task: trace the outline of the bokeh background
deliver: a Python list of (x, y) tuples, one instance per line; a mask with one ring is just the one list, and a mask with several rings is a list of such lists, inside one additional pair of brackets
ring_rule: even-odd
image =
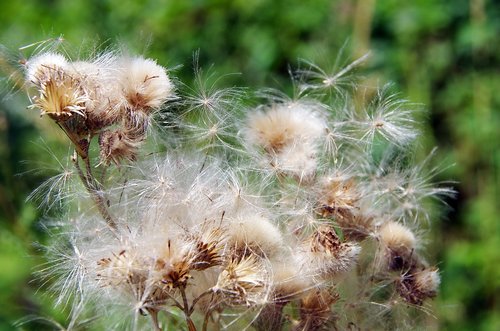
[[(442, 274), (441, 292), (433, 304), (435, 318), (430, 318), (429, 329), (450, 330), (500, 330), (500, 141), (500, 3), (486, 0), (383, 0), (233, 0), (177, 0), (144, 1), (124, 0), (38, 0), (0, 1), (0, 65), (4, 77), (16, 71), (14, 63), (42, 46), (60, 42), (62, 48), (77, 55), (119, 44), (134, 53), (144, 54), (171, 68), (180, 80), (191, 81), (193, 52), (198, 50), (201, 67), (211, 66), (220, 74), (241, 73), (224, 77), (223, 84), (254, 87), (270, 86), (290, 90), (289, 69), (297, 66), (299, 57), (327, 67), (332, 65), (342, 48), (344, 57), (354, 59), (370, 50), (371, 56), (362, 72), (367, 82), (381, 84), (392, 81), (409, 101), (425, 105), (420, 152), (423, 158), (435, 145), (439, 147), (434, 162), (444, 164), (444, 169), (435, 180), (452, 180), (458, 193), (455, 199), (446, 200), (450, 208), (438, 207), (440, 216), (432, 222), (429, 237), (429, 260), (438, 261)], [(42, 318), (54, 319), (64, 325), (64, 313), (53, 308), (53, 301), (32, 275), (34, 267), (43, 263), (37, 244), (47, 240), (42, 219), (47, 218), (26, 198), (50, 173), (54, 160), (47, 150), (48, 145), (58, 156), (67, 154), (67, 144), (55, 128), (39, 118), (38, 112), (25, 110), (28, 102), (24, 93), (15, 91), (4, 79), (0, 94), (0, 330), (50, 330), (54, 328)], [(23, 324), (27, 316), (42, 317)], [(18, 48), (46, 40), (23, 50)]]

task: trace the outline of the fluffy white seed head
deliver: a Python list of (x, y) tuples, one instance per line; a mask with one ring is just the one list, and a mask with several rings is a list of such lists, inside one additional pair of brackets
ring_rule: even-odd
[(393, 270), (408, 270), (413, 268), (420, 263), (418, 255), (415, 250), (417, 245), (417, 239), (411, 230), (399, 223), (391, 221), (387, 221), (380, 227), (378, 235), (380, 250), (379, 250), (381, 266)]
[(276, 169), (284, 173), (291, 175), (301, 181), (308, 181), (315, 175), (317, 168), (316, 145), (311, 142), (306, 140), (306, 141), (294, 143), (283, 147), (280, 153), (275, 155), (274, 161)]
[(439, 271), (437, 268), (428, 268), (414, 274), (414, 278), (416, 287), (421, 292), (429, 294), (429, 296), (435, 295), (438, 289), (440, 284), (440, 280)]
[(137, 57), (128, 59), (122, 61), (122, 76), (120, 80), (122, 87), (124, 96), (128, 103), (130, 108), (136, 110), (142, 110), (148, 112), (152, 109), (157, 109), (163, 105), (166, 101), (174, 96), (174, 87), (168, 76), (165, 68), (159, 65), (154, 61), (149, 59), (145, 59), (141, 57)]
[(382, 246), (393, 251), (398, 251), (410, 252), (416, 248), (416, 244), (417, 242), (415, 236), (410, 229), (399, 223), (391, 221), (386, 221), (381, 227), (378, 233), (380, 241)]
[(313, 276), (318, 276), (318, 279), (329, 280), (333, 279), (338, 280), (356, 265), (358, 256), (361, 250), (360, 246), (354, 243), (346, 242), (341, 242), (333, 228), (327, 225), (321, 225), (303, 245), (300, 250), (300, 255), (303, 262), (302, 263), (311, 274)]
[(259, 215), (245, 214), (230, 221), (228, 228), (228, 241), (238, 249), (243, 251), (247, 250), (260, 255), (269, 256), (273, 256), (278, 252), (283, 240), (282, 236), (278, 228), (267, 219)]
[(286, 261), (273, 264), (273, 280), (275, 297), (277, 301), (282, 301), (287, 302), (301, 297), (314, 285), (312, 278), (307, 275), (300, 267), (299, 269), (300, 262), (294, 254), (289, 256), (281, 256), (279, 261)]
[(29, 60), (26, 65), (26, 81), (36, 86), (39, 86), (47, 80), (51, 76), (51, 72), (66, 68), (68, 64), (68, 62), (64, 56), (60, 54), (51, 52), (47, 52), (34, 57)]
[(316, 109), (312, 109), (306, 104), (301, 104), (300, 102), (290, 103), (276, 104), (266, 111), (258, 111), (253, 113), (248, 116), (246, 135), (248, 140), (252, 143), (263, 148), (270, 153), (280, 153), (284, 148), (302, 141), (313, 141), (325, 133), (325, 125), (320, 114)]
[(78, 61), (72, 62), (68, 69), (72, 76), (79, 80), (85, 85), (89, 98), (85, 105), (88, 118), (88, 125), (96, 131), (102, 128), (117, 122), (119, 119), (124, 102), (120, 86), (116, 84), (117, 66), (117, 58), (111, 54), (104, 54), (93, 61)]

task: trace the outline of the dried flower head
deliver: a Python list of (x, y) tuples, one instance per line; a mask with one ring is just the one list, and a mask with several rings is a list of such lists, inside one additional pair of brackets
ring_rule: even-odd
[(246, 216), (241, 216), (231, 221), (228, 231), (228, 238), (230, 245), (242, 255), (251, 253), (267, 257), (273, 256), (278, 252), (283, 241), (281, 233), (277, 227), (270, 222), (270, 221), (259, 215), (248, 215)]
[(360, 198), (359, 194), (356, 189), (355, 180), (352, 178), (327, 177), (322, 180), (322, 184), (318, 196), (319, 200), (318, 205), (318, 213), (325, 217), (334, 217), (336, 221), (342, 224), (349, 224), (349, 220), (353, 218), (355, 210), (357, 206), (357, 202)]
[(305, 250), (303, 258), (306, 266), (314, 273), (324, 279), (330, 279), (335, 278), (347, 272), (356, 264), (358, 256), (360, 252), (360, 247), (354, 243), (342, 242), (332, 227), (328, 225), (322, 225), (315, 231), (306, 243)]
[[(348, 329), (355, 325), (364, 325), (369, 306), (394, 308), (403, 302), (419, 305), (436, 295), (439, 279), (438, 270), (428, 266), (416, 251), (419, 243), (413, 232), (404, 225), (410, 220), (416, 230), (421, 218), (430, 218), (422, 199), (451, 191), (430, 186), (422, 165), (408, 170), (398, 157), (417, 135), (407, 105), (382, 88), (368, 105), (357, 99), (358, 91), (349, 91), (338, 85), (360, 60), (330, 75), (313, 65), (304, 75), (295, 100), (274, 92), (266, 105), (258, 106), (243, 119), (244, 88), (218, 89), (201, 81), (201, 71), (197, 68), (196, 89), (188, 91), (174, 118), (164, 116), (169, 132), (164, 146), (154, 145), (154, 153), (141, 153), (149, 159), (141, 162), (139, 154), (147, 137), (155, 127), (151, 124), (160, 108), (174, 97), (174, 87), (166, 69), (149, 59), (126, 56), (118, 52), (107, 52), (86, 60), (70, 61), (60, 54), (49, 52), (33, 57), (26, 64), (26, 85), (37, 92), (32, 104), (57, 122), (75, 148), (70, 160), (82, 185), (74, 185), (71, 203), (60, 242), (70, 242), (71, 250), (56, 248), (53, 265), (47, 268), (47, 278), (61, 274), (59, 303), (77, 297), (75, 320), (85, 302), (98, 303), (105, 309), (96, 309), (97, 314), (122, 304), (134, 320), (134, 329), (141, 327), (139, 314), (149, 316), (154, 330), (163, 330), (164, 314), (183, 316), (188, 330), (195, 331), (199, 320), (203, 321), (203, 329), (241, 329), (245, 322), (261, 331), (285, 329), (289, 323), (292, 330)], [(123, 321), (114, 328), (125, 329), (127, 323)], [(376, 154), (383, 148), (381, 162)], [(62, 190), (58, 197), (69, 194)]]
[(71, 63), (68, 67), (68, 71), (74, 78), (79, 80), (86, 90), (88, 95), (87, 101), (85, 105), (87, 118), (86, 123), (91, 131), (96, 132), (119, 121), (124, 103), (119, 84), (116, 84), (117, 63), (117, 58), (111, 53), (105, 53), (91, 61), (76, 61)]
[(260, 257), (253, 255), (249, 255), (242, 258), (231, 259), (227, 264), (219, 275), (217, 282), (213, 290), (227, 300), (226, 303), (232, 305), (244, 305), (249, 306), (257, 304), (261, 304), (267, 301), (269, 282), (268, 274), (264, 264)]
[(222, 264), (222, 255), (226, 240), (226, 235), (222, 228), (214, 228), (204, 232), (200, 235), (190, 238), (193, 243), (194, 249), (190, 252), (191, 256), (191, 269), (200, 271)]
[(301, 300), (300, 311), (300, 320), (295, 330), (306, 330), (310, 331), (323, 329), (324, 325), (332, 318), (331, 313), (331, 305), (340, 299), (337, 294), (333, 294), (326, 290), (312, 290), (306, 297)]
[(85, 118), (85, 105), (89, 98), (85, 89), (81, 82), (71, 76), (61, 68), (49, 68), (45, 73), (43, 79), (39, 79), (38, 92), (40, 95), (33, 97), (33, 103), (29, 108), (37, 108), (41, 110), (41, 115), (47, 114), (48, 116), (57, 121), (67, 121), (74, 113)]
[(130, 130), (122, 129), (116, 129), (114, 130), (107, 130), (102, 132), (99, 137), (100, 157), (102, 162), (107, 164), (111, 161), (116, 164), (120, 164), (122, 160), (135, 161), (138, 149), (143, 140), (140, 136), (138, 140), (133, 134), (130, 134)]

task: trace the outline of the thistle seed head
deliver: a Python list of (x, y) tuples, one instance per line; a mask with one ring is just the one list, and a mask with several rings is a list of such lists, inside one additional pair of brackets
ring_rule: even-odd
[(65, 121), (69, 119), (75, 114), (84, 117), (86, 116), (85, 109), (85, 105), (89, 98), (85, 89), (81, 82), (71, 76), (61, 68), (53, 68), (47, 69), (46, 74), (37, 87), (39, 95), (32, 98), (33, 102), (30, 108), (37, 108), (41, 110), (41, 115), (47, 115), (57, 122)]
[(142, 111), (148, 114), (153, 110), (160, 108), (166, 101), (174, 97), (174, 87), (167, 74), (166, 69), (159, 65), (154, 61), (149, 59), (145, 59), (141, 57), (135, 57), (122, 60), (122, 71), (120, 80), (122, 87), (124, 96), (128, 104), (127, 108), (137, 111)]
[(390, 270), (395, 270), (407, 269), (415, 265), (416, 253), (415, 252), (417, 241), (411, 230), (399, 223), (391, 221), (386, 221), (380, 228), (378, 232), (378, 236), (383, 254), (384, 255), (383, 259)]
[(268, 286), (269, 278), (267, 274), (266, 268), (260, 257), (254, 255), (250, 255), (239, 259), (240, 258), (230, 259), (227, 264), (219, 275), (217, 283), (213, 289), (215, 293), (222, 295), (231, 305), (242, 305), (249, 306), (265, 302), (268, 294)]

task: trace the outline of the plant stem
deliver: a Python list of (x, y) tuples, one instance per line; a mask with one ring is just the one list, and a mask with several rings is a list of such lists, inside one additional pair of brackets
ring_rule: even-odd
[[(72, 159), (78, 174), (83, 184), (91, 196), (94, 202), (100, 213), (103, 217), (112, 232), (116, 235), (117, 226), (115, 221), (109, 212), (104, 198), (100, 189), (97, 187), (98, 185), (93, 178), (93, 176), (88, 167), (87, 163), (89, 166), (88, 155), (85, 155), (85, 159), (76, 151)], [(82, 158), (86, 164), (87, 175), (84, 173), (81, 168), (78, 161), (78, 156)]]
[(190, 317), (190, 316), (192, 312), (189, 306), (184, 287), (182, 286), (181, 285), (180, 290), (183, 301), (183, 309), (185, 317), (185, 318), (188, 328), (189, 331), (196, 331), (196, 327), (195, 327), (194, 323)]
[(158, 310), (148, 309), (148, 311), (150, 315), (153, 326), (154, 331), (163, 331), (159, 324), (158, 317)]

